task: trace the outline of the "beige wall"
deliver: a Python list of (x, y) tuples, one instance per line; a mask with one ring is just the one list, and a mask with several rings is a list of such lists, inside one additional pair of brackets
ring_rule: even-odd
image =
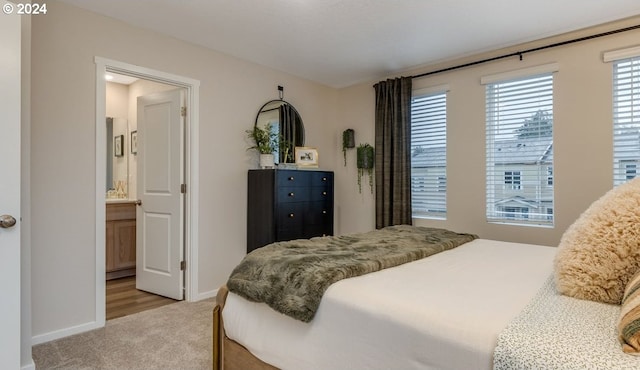
[(95, 211), (95, 55), (195, 79), (200, 80), (200, 159), (199, 178), (200, 198), (198, 223), (199, 231), (199, 295), (206, 296), (222, 285), (246, 251), (246, 169), (257, 167), (257, 155), (249, 150), (244, 131), (252, 126), (258, 109), (267, 101), (278, 97), (277, 86), (284, 85), (284, 98), (295, 106), (304, 120), (308, 145), (319, 148), (321, 168), (332, 170), (339, 153), (334, 150), (338, 145), (334, 127), (336, 121), (335, 110), (327, 108), (336, 105), (337, 92), (333, 89), (155, 33), (143, 30), (54, 1), (49, 1), (47, 17), (33, 17), (32, 56), (32, 258), (33, 336), (38, 337), (54, 336), (58, 333), (95, 322), (95, 228), (104, 226), (94, 224)]
[[(564, 230), (596, 199), (612, 187), (612, 65), (601, 60), (604, 51), (638, 45), (640, 38), (638, 30), (524, 55), (524, 61), (513, 58), (413, 80), (414, 88), (448, 84), (450, 88), (447, 99), (448, 113), (448, 189), (447, 193), (448, 211), (447, 221), (416, 219), (414, 224), (449, 228), (457, 231), (477, 233), (483, 238), (550, 245), (557, 245)], [(485, 214), (485, 93), (480, 81), (481, 76), (544, 64), (558, 62), (561, 68), (554, 78), (555, 228), (525, 227), (486, 223)], [(374, 100), (372, 82), (340, 90), (341, 110), (340, 117), (349, 118), (341, 121), (355, 129), (357, 143), (365, 139), (372, 140)], [(371, 218), (373, 203), (351, 186), (350, 180), (338, 177), (340, 182), (337, 186), (337, 199), (342, 200), (341, 231), (366, 230), (375, 225)], [(413, 75), (486, 57), (500, 55), (502, 51), (407, 72), (403, 75)], [(636, 23), (638, 19), (613, 25), (606, 25), (579, 34), (584, 36)], [(505, 51), (523, 50), (567, 38), (562, 36), (551, 40), (545, 40)]]
[(336, 150), (339, 154), (335, 165), (335, 189), (336, 233), (340, 234), (367, 231), (375, 227), (375, 211), (374, 202), (375, 198), (368, 186), (368, 178), (363, 178), (364, 183), (360, 194), (357, 183), (356, 148), (347, 150), (347, 163), (345, 167), (342, 152), (342, 132), (349, 128), (354, 129), (355, 145), (367, 143), (375, 147), (374, 124), (374, 94), (373, 83), (367, 83), (338, 91), (339, 95), (337, 107), (339, 113), (335, 132), (337, 143)]
[(106, 103), (105, 108), (107, 117), (123, 118), (127, 119), (129, 112), (129, 85), (121, 84), (120, 83), (106, 82)]

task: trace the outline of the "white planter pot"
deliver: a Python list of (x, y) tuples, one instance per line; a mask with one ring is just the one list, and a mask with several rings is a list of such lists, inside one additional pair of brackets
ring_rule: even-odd
[(275, 167), (274, 162), (274, 154), (270, 153), (272, 154), (260, 154), (259, 165), (260, 163), (260, 168), (264, 169), (269, 168), (273, 168)]

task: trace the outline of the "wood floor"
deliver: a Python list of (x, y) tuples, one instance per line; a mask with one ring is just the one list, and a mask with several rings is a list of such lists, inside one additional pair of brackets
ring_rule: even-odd
[(108, 320), (151, 309), (174, 303), (179, 301), (138, 290), (135, 288), (135, 276), (106, 281), (106, 319)]

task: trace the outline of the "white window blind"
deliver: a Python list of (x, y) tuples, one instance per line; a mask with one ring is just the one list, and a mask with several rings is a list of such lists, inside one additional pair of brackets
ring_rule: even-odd
[(486, 214), (488, 222), (500, 222), (530, 225), (553, 225), (553, 73), (543, 73), (532, 76), (516, 78), (505, 81), (487, 83), (486, 90), (486, 185), (487, 195)]
[(616, 60), (613, 65), (613, 107), (614, 153), (614, 172), (613, 176), (614, 185), (618, 185), (636, 177), (636, 169), (640, 159), (640, 56), (631, 58)]
[(432, 93), (425, 93), (417, 95), (415, 91), (411, 104), (411, 178), (412, 212), (414, 217), (420, 217), (446, 219), (446, 92)]

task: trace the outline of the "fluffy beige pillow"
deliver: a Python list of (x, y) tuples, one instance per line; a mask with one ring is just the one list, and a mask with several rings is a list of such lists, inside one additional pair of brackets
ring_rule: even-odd
[(640, 265), (640, 177), (614, 188), (592, 204), (565, 232), (560, 242), (555, 259), (555, 274), (556, 286), (560, 293), (577, 298), (607, 303), (620, 304), (626, 285)]

